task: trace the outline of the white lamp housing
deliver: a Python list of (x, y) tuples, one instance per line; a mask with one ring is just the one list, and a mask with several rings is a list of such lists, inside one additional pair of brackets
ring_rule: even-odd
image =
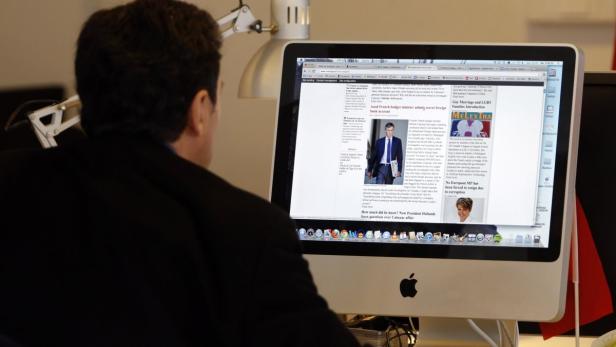
[(272, 33), (271, 40), (259, 49), (251, 59), (245, 69), (241, 79), (238, 94), (240, 98), (278, 98), (280, 87), (280, 78), (282, 59), (282, 49), (287, 41), (309, 39), (310, 24), (309, 7), (309, 0), (272, 0), (271, 7), (272, 23), (276, 28)]

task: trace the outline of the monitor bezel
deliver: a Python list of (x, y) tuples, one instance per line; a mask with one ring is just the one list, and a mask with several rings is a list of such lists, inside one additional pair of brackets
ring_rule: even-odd
[[(435, 59), (557, 61), (563, 62), (555, 168), (549, 243), (547, 248), (531, 247), (522, 247), (405, 243), (333, 242), (302, 240), (304, 252), (308, 254), (389, 257), (436, 258), (459, 259), (549, 262), (557, 260), (560, 256), (564, 232), (564, 214), (567, 194), (569, 149), (571, 145), (573, 104), (575, 89), (575, 77), (577, 70), (577, 49), (568, 45), (525, 45), (392, 43), (291, 42), (284, 49), (281, 88), (278, 106), (277, 125), (271, 191), (271, 201), (286, 210), (290, 210), (290, 189), (293, 177), (288, 168), (293, 168), (294, 158), (291, 148), (297, 126), (297, 100), (294, 96), (296, 58)], [(309, 225), (315, 229), (333, 225), (349, 229), (361, 224), (369, 223), (391, 230), (409, 229), (411, 225), (418, 230), (422, 228), (427, 231), (446, 224), (313, 220), (302, 220), (302, 225)]]

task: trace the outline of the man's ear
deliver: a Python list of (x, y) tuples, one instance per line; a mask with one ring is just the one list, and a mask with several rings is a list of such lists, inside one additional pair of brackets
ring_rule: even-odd
[(214, 106), (208, 93), (206, 90), (202, 89), (195, 94), (188, 110), (187, 122), (185, 130), (191, 135), (200, 136), (205, 132), (209, 125), (211, 115), (214, 111)]

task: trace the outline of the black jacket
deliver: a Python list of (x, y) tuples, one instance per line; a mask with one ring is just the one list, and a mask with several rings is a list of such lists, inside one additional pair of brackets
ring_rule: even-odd
[(25, 346), (351, 346), (358, 344), (318, 295), (300, 248), (293, 224), (285, 212), (254, 196), (232, 186), (213, 174), (177, 156), (166, 146), (143, 139), (108, 137), (48, 150), (0, 154), (0, 333)]

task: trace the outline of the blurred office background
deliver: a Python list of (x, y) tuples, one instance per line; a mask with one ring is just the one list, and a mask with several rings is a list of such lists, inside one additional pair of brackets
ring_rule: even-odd
[[(607, 70), (611, 68), (614, 43), (614, 0), (372, 0), (311, 0), (311, 39), (316, 40), (514, 42), (571, 42), (582, 48), (586, 56), (586, 70)], [(91, 13), (99, 9), (127, 2), (118, 0), (67, 0), (51, 1), (29, 0), (1, 0), (0, 5), (0, 91), (14, 88), (58, 84), (65, 87), (67, 95), (74, 93), (73, 61), (76, 39), (82, 24)], [(276, 104), (274, 100), (238, 99), (237, 92), (242, 72), (251, 57), (269, 38), (269, 34), (237, 34), (226, 40), (223, 47), (222, 73), (225, 83), (222, 99), (223, 113), (218, 133), (212, 170), (232, 183), (263, 197), (268, 195), (272, 155)], [(217, 19), (239, 5), (237, 0), (190, 0), (195, 4), (207, 10)], [(245, 0), (256, 16), (269, 25), (270, 19), (270, 0)]]

